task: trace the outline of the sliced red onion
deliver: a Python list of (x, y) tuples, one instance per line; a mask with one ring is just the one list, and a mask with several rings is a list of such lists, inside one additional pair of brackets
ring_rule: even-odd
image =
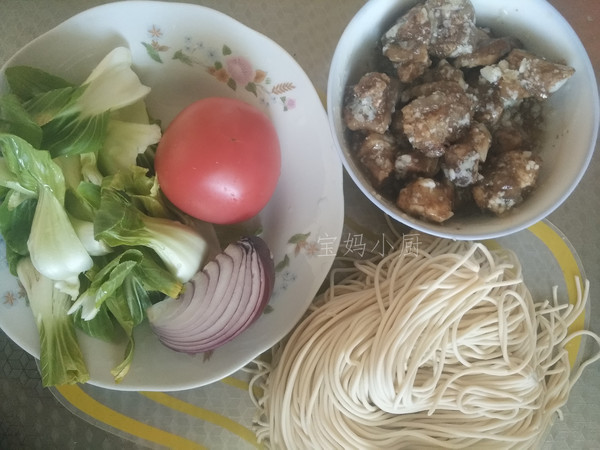
[(245, 237), (228, 247), (211, 261), (186, 284), (183, 293), (176, 299), (168, 298), (148, 308), (147, 312), (151, 328), (163, 344), (177, 351), (194, 354), (213, 350), (234, 338), (251, 325), (262, 313), (272, 294), (275, 277), (273, 258), (267, 245), (259, 236)]
[[(203, 329), (197, 329), (192, 332), (191, 336), (196, 344), (201, 345), (217, 340), (222, 340), (227, 341), (235, 335), (236, 330), (244, 329), (249, 326), (252, 320), (259, 315), (263, 308), (258, 297), (259, 291), (258, 287), (265, 284), (259, 281), (263, 271), (261, 266), (256, 262), (258, 259), (257, 253), (249, 250), (245, 257), (247, 261), (246, 270), (240, 271), (240, 277), (244, 276), (235, 283), (230, 283), (233, 288), (230, 299), (227, 303), (227, 307), (220, 316), (217, 321), (208, 326)], [(254, 280), (252, 275), (256, 276)]]

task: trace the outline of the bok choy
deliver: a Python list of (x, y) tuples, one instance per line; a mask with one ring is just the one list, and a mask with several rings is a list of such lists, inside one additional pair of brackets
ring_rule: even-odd
[(55, 288), (53, 281), (38, 272), (29, 258), (25, 257), (20, 260), (17, 266), (17, 272), (20, 280), (27, 294), (40, 336), (40, 357), (42, 380), (43, 386), (48, 386), (86, 382), (89, 378), (89, 374), (77, 340), (75, 329), (71, 318), (66, 314), (72, 302), (69, 296)]
[[(0, 136), (0, 148), (8, 171), (23, 189), (19, 192), (29, 192), (38, 199), (31, 226), (31, 230), (27, 243), (30, 259), (36, 270), (46, 277), (57, 282), (57, 286), (62, 286), (69, 295), (77, 296), (79, 288), (78, 275), (93, 266), (92, 259), (75, 233), (64, 207), (65, 187), (64, 177), (59, 166), (53, 162), (48, 152), (34, 149), (28, 142), (16, 136), (4, 134)], [(11, 185), (0, 180), (0, 184)]]
[[(43, 134), (40, 147), (50, 152), (53, 156), (78, 154), (98, 151), (104, 144), (110, 119), (111, 112), (135, 103), (149, 94), (150, 88), (143, 85), (131, 67), (131, 53), (127, 48), (119, 47), (109, 53), (98, 65), (81, 85), (77, 86), (66, 82), (59, 82), (55, 77), (40, 75), (40, 70), (26, 66), (18, 66), (7, 68), (5, 75), (10, 87), (24, 100), (25, 109), (37, 124), (42, 127)], [(45, 90), (44, 82), (51, 88)]]
[(4, 237), (9, 267), (25, 286), (40, 335), (42, 376), (45, 385), (85, 382), (89, 376), (77, 341), (76, 328), (95, 338), (112, 341), (126, 338), (128, 343), (123, 359), (111, 372), (116, 382), (121, 381), (130, 368), (134, 352), (134, 329), (146, 319), (146, 308), (166, 297), (178, 297), (186, 282), (200, 269), (206, 256), (214, 253), (218, 243), (212, 227), (206, 224), (196, 227), (183, 222), (181, 214), (163, 199), (151, 163), (151, 148), (161, 137), (160, 127), (148, 115), (144, 100), (150, 89), (143, 85), (131, 66), (131, 55), (128, 49), (120, 47), (110, 52), (80, 85), (35, 68), (23, 66), (8, 67), (4, 74), (11, 92), (0, 97), (0, 230)]
[(145, 246), (155, 251), (170, 272), (181, 282), (187, 282), (199, 269), (208, 252), (207, 241), (196, 232), (178, 221), (157, 217), (148, 216), (135, 207), (126, 193), (109, 188), (102, 191), (101, 203), (96, 215), (95, 225), (96, 237), (111, 246)]

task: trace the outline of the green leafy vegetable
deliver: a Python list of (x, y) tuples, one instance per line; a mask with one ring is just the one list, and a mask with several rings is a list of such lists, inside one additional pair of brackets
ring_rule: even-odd
[(57, 286), (61, 286), (63, 290), (73, 296), (79, 295), (79, 274), (92, 266), (92, 259), (79, 239), (63, 207), (55, 196), (46, 187), (40, 189), (39, 197), (31, 228), (31, 232), (28, 241), (28, 248), (32, 262), (38, 271), (53, 280), (57, 281)]
[[(37, 124), (43, 127), (62, 114), (63, 116), (67, 112), (77, 112), (68, 110), (70, 104), (74, 102), (81, 94), (84, 88), (72, 86), (45, 92), (38, 94), (23, 103), (28, 113)], [(43, 128), (42, 132), (48, 134)]]
[(133, 329), (145, 319), (146, 315), (145, 311), (151, 304), (149, 291), (160, 291), (165, 295), (177, 297), (184, 286), (178, 280), (156, 262), (146, 249), (128, 249), (108, 260), (106, 257), (97, 259), (95, 267), (86, 274), (91, 280), (90, 285), (73, 304), (69, 310), (69, 314), (75, 314), (77, 325), (90, 335), (104, 339), (114, 336), (113, 317), (129, 339), (123, 362), (112, 370), (116, 382), (121, 381), (128, 371), (133, 356), (132, 352), (135, 347), (133, 337)]
[(75, 327), (81, 330), (86, 334), (92, 337), (108, 342), (117, 342), (123, 335), (122, 330), (110, 312), (107, 307), (101, 307), (93, 320), (84, 320), (81, 316), (82, 310), (79, 309), (70, 315), (75, 325)]
[(81, 181), (76, 188), (67, 190), (65, 197), (65, 206), (72, 218), (93, 222), (96, 210), (99, 208), (100, 203), (101, 187), (93, 183)]
[(6, 254), (10, 270), (25, 286), (40, 335), (42, 376), (45, 385), (84, 382), (89, 378), (76, 338), (75, 327), (95, 338), (113, 342), (127, 338), (127, 346), (121, 362), (111, 371), (117, 383), (129, 372), (135, 347), (132, 331), (146, 319), (146, 308), (168, 296), (174, 298), (180, 294), (186, 281), (198, 270), (210, 247), (218, 247), (211, 224), (196, 226), (163, 198), (153, 168), (153, 152), (161, 136), (160, 126), (149, 117), (144, 99), (150, 89), (142, 84), (131, 67), (131, 55), (128, 49), (120, 47), (110, 52), (81, 84), (75, 84), (36, 68), (21, 66), (6, 68), (5, 76), (11, 92), (0, 97), (0, 230), (6, 243)]
[(90, 378), (78, 343), (73, 323), (67, 312), (71, 304), (70, 296), (57, 290), (54, 286), (54, 282), (37, 271), (29, 258), (22, 258), (17, 267), (17, 272), (20, 280), (28, 296), (30, 304), (40, 336), (40, 357), (42, 380), (43, 386), (51, 386), (65, 384), (84, 383)]
[(0, 133), (14, 134), (30, 142), (34, 147), (38, 147), (41, 143), (42, 137), (42, 129), (29, 115), (16, 96), (12, 95), (7, 95), (0, 98)]
[(10, 205), (10, 197), (15, 194), (11, 192), (5, 198), (0, 207), (0, 232), (4, 238), (6, 246), (7, 258), (9, 265), (10, 272), (16, 276), (16, 263), (22, 257), (27, 256), (29, 252), (27, 244), (37, 203), (36, 199), (26, 199), (14, 207)]
[(59, 116), (43, 126), (44, 136), (42, 143), (43, 148), (51, 152), (53, 157), (64, 155), (71, 155), (92, 152), (97, 152), (101, 147), (105, 138), (109, 121), (109, 113), (105, 112), (92, 117), (78, 117), (78, 113)]
[(0, 184), (5, 186), (33, 196), (37, 195), (38, 189), (41, 185), (45, 185), (57, 198), (61, 203), (64, 199), (65, 185), (64, 177), (60, 167), (52, 161), (50, 154), (44, 151), (35, 149), (31, 144), (18, 136), (7, 134), (0, 134), (0, 150), (6, 167), (0, 170)]
[(161, 131), (159, 126), (155, 124), (143, 124), (113, 120), (108, 124), (107, 135), (103, 147), (99, 154), (99, 166), (101, 171), (106, 175), (116, 174), (120, 169), (128, 169), (136, 164), (137, 157), (144, 152), (148, 146), (158, 143), (161, 136)]
[(100, 114), (109, 110), (117, 110), (136, 103), (150, 92), (150, 88), (142, 84), (137, 75), (131, 68), (132, 63), (130, 51), (124, 47), (117, 47), (104, 58), (92, 72), (83, 84), (86, 88), (78, 103), (84, 117)]
[(36, 269), (46, 277), (59, 282), (67, 293), (78, 295), (78, 275), (92, 266), (92, 260), (74, 231), (64, 208), (65, 187), (64, 176), (59, 166), (53, 162), (48, 152), (34, 149), (29, 143), (14, 135), (0, 135), (0, 147), (9, 171), (23, 189), (36, 195), (38, 199), (27, 244), (31, 260)]
[(72, 313), (81, 307), (82, 310), (81, 315), (84, 320), (92, 320), (104, 302), (113, 295), (121, 286), (126, 278), (135, 266), (142, 258), (141, 252), (133, 250), (121, 253), (106, 264), (103, 264), (94, 275), (90, 285), (87, 290), (80, 295), (70, 309), (68, 313)]
[(99, 170), (97, 166), (97, 158), (95, 153), (91, 152), (87, 152), (79, 154), (81, 165), (81, 175), (83, 180), (97, 185), (102, 185), (103, 176)]
[(74, 86), (71, 83), (61, 78), (46, 72), (40, 69), (28, 66), (14, 66), (6, 68), (5, 73), (6, 79), (12, 92), (24, 101), (28, 100), (40, 94), (50, 91)]
[(103, 179), (102, 187), (127, 192), (133, 205), (142, 212), (153, 217), (158, 217), (169, 218), (171, 215), (169, 208), (160, 193), (157, 178), (148, 176), (148, 169), (137, 166), (131, 166)]
[[(99, 151), (104, 144), (107, 135), (111, 112), (135, 103), (147, 95), (150, 88), (143, 85), (131, 67), (131, 55), (128, 49), (119, 47), (109, 53), (96, 67), (85, 81), (79, 86), (62, 83), (27, 67), (14, 68), (7, 76), (9, 85), (22, 98), (26, 98), (25, 108), (31, 117), (42, 127), (43, 133), (41, 147), (49, 151), (53, 156), (70, 155)], [(36, 76), (44, 77), (38, 85), (34, 81)], [(26, 78), (26, 82), (21, 82), (20, 77)]]
[(125, 192), (106, 187), (102, 192), (100, 208), (97, 212), (95, 222), (96, 239), (100, 239), (112, 246), (143, 246), (148, 247), (155, 251), (167, 268), (180, 282), (186, 282), (197, 272), (208, 250), (206, 242), (200, 234), (179, 222), (167, 219), (148, 216), (135, 207), (130, 198)]

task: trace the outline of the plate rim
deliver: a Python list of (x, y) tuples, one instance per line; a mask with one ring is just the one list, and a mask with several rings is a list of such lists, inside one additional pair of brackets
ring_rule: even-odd
[[(328, 124), (326, 112), (316, 88), (302, 67), (287, 51), (271, 38), (224, 13), (205, 6), (177, 2), (173, 3), (161, 1), (130, 0), (109, 3), (92, 7), (73, 15), (51, 29), (33, 39), (11, 56), (0, 69), (0, 82), (5, 83), (3, 72), (19, 57), (35, 46), (54, 36), (61, 28), (83, 20), (101, 10), (114, 10), (123, 13), (122, 7), (128, 9), (127, 14), (132, 15), (140, 8), (150, 6), (157, 9), (164, 8), (175, 10), (182, 8), (195, 10), (202, 14), (216, 14), (245, 36), (250, 34), (253, 39), (259, 39), (269, 44), (273, 50), (281, 54), (290, 70), (297, 74), (304, 90), (309, 91), (305, 98), (317, 111), (310, 111), (315, 123), (323, 124), (319, 129), (315, 141), (327, 148), (321, 161), (328, 175), (322, 183), (322, 191), (329, 196), (333, 194), (342, 201), (330, 202), (326, 216), (322, 213), (316, 220), (325, 218), (324, 223), (331, 228), (330, 232), (340, 236), (344, 221), (344, 195), (342, 179), (343, 166), (336, 153)], [(295, 325), (297, 321), (289, 323), (288, 330), (277, 328), (278, 333), (274, 333), (270, 343), (257, 348), (254, 354), (230, 364), (228, 369), (209, 375), (204, 375), (201, 380), (195, 379), (183, 384), (157, 384), (153, 382), (133, 385), (127, 383), (127, 376), (122, 384), (111, 384), (95, 379), (92, 373), (89, 384), (113, 390), (129, 391), (142, 389), (147, 390), (174, 391), (193, 388), (208, 384), (228, 376), (246, 365), (253, 359), (283, 338)], [(308, 308), (334, 261), (334, 257), (323, 257), (311, 268), (315, 271), (323, 265), (322, 280), (312, 279), (312, 289), (307, 289), (304, 309)], [(20, 338), (3, 326), (4, 331), (10, 339), (35, 358), (39, 358), (39, 350), (24, 347)], [(339, 245), (339, 240), (335, 240), (335, 254)]]

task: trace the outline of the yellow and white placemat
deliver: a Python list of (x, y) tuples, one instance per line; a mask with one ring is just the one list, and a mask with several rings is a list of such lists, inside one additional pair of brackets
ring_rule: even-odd
[(171, 392), (120, 392), (112, 391), (90, 385), (72, 385), (53, 388), (53, 392), (58, 400), (76, 415), (105, 430), (137, 443), (142, 447), (161, 449), (170, 448), (181, 450), (196, 449), (253, 449), (260, 448), (251, 429), (252, 419), (255, 409), (249, 393), (249, 375), (242, 370), (208, 386), (190, 390)]
[[(249, 382), (252, 374), (243, 369), (213, 384), (190, 390), (171, 392), (129, 392), (113, 391), (89, 385), (61, 386), (53, 389), (56, 398), (66, 407), (78, 416), (107, 431), (137, 443), (140, 447), (184, 449), (252, 449), (261, 448), (252, 430), (252, 421), (255, 414), (255, 407), (251, 397)], [(558, 286), (560, 296), (574, 302), (577, 297), (575, 277), (585, 278), (579, 258), (564, 235), (549, 222), (543, 221), (515, 235), (488, 242), (489, 246), (504, 246), (516, 251), (523, 263), (525, 276), (534, 296), (549, 295), (553, 283)], [(348, 219), (338, 254), (360, 258), (392, 250), (394, 239), (384, 231), (374, 232)], [(581, 345), (581, 338), (576, 338), (568, 344), (571, 364), (575, 364)], [(571, 331), (585, 328), (588, 312), (584, 312), (572, 326)], [(412, 245), (419, 246), (418, 236), (414, 235)]]

